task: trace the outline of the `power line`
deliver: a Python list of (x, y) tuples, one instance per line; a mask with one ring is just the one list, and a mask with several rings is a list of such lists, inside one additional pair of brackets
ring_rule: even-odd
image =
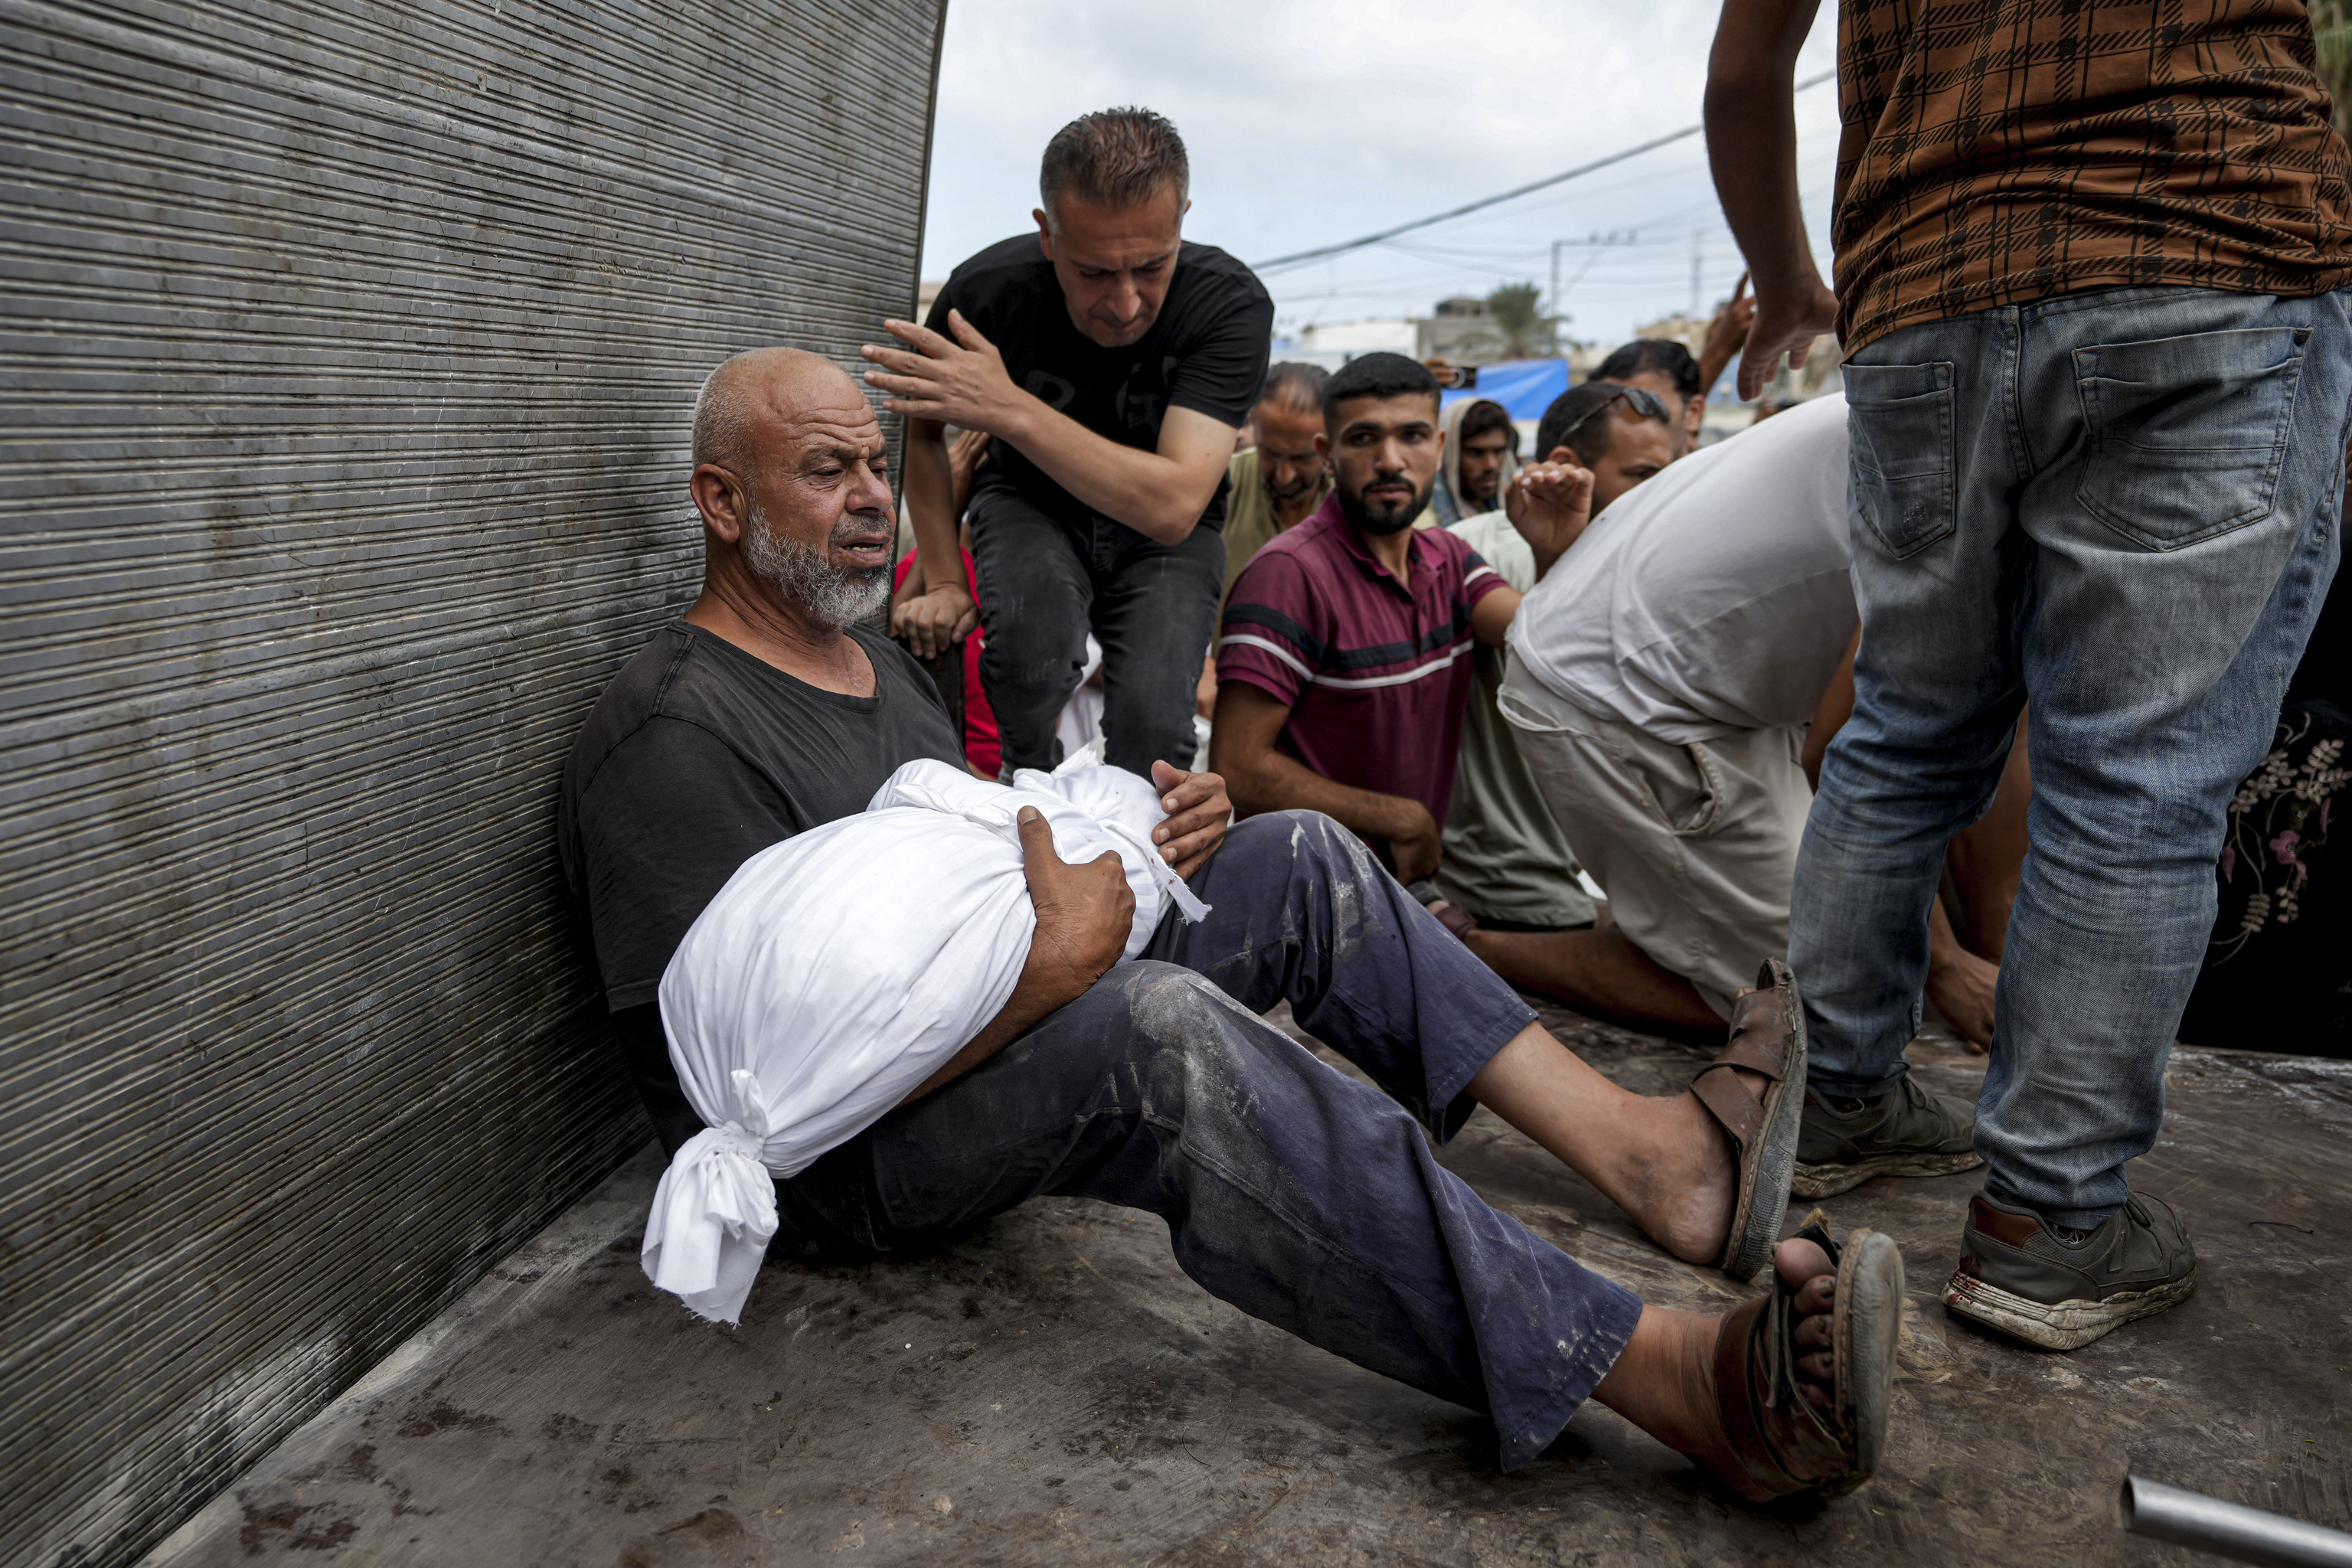
[[(1307, 284), (1303, 271), (1297, 279), (1269, 279), (1268, 289), (1278, 303), (1314, 298), (1391, 298), (1398, 289), (1454, 284), (1466, 273), (1491, 273), (1499, 279), (1521, 278), (1546, 256), (1544, 251), (1518, 251), (1499, 242), (1490, 247), (1422, 249), (1410, 244), (1383, 243), (1377, 248), (1390, 256), (1411, 258), (1434, 269), (1415, 268), (1406, 274), (1380, 276), (1343, 289), (1333, 283)], [(1656, 272), (1654, 256), (1642, 255), (1687, 242), (1672, 237), (1639, 240), (1631, 245), (1599, 247), (1595, 269), (1611, 277), (1625, 267), (1640, 268), (1645, 279)], [(1672, 229), (1704, 211), (1719, 219), (1708, 232), (1711, 240), (1725, 237), (1717, 205), (1711, 200), (1644, 219), (1635, 227)], [(1828, 206), (1828, 186), (1805, 192), (1807, 211), (1820, 213)]]
[[(1564, 172), (1423, 218), (1399, 225), (1354, 240), (1287, 255), (1251, 265), (1259, 272), (1312, 260), (1326, 258), (1384, 242), (1398, 236), (1451, 220), (1579, 177), (1702, 132), (1704, 124), (1694, 124)], [(1795, 83), (1793, 91), (1802, 91), (1835, 79), (1834, 69)]]

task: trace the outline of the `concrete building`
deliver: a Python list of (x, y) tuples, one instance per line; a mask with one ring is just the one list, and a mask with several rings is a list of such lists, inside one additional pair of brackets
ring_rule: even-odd
[(1429, 317), (1369, 319), (1357, 321), (1311, 324), (1300, 330), (1295, 338), (1276, 340), (1276, 357), (1300, 359), (1336, 366), (1357, 355), (1377, 352), (1399, 353), (1417, 359), (1442, 358), (1460, 365), (1482, 365), (1505, 358), (1507, 342), (1482, 300), (1462, 295), (1438, 301)]
[(1416, 358), (1438, 357), (1458, 365), (1481, 365), (1505, 358), (1508, 348), (1507, 337), (1493, 318), (1485, 300), (1459, 295), (1437, 302), (1431, 317), (1414, 321)]
[(1334, 365), (1360, 354), (1380, 352), (1398, 353), (1418, 357), (1416, 322), (1408, 318), (1380, 318), (1356, 321), (1311, 324), (1300, 330), (1294, 341), (1297, 353), (1286, 355), (1278, 346), (1277, 357), (1296, 357), (1324, 363), (1328, 355)]

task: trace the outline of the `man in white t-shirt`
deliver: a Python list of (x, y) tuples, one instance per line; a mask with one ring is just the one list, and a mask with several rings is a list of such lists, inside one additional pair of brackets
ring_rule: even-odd
[[(1608, 896), (1609, 925), (1585, 932), (1465, 932), (1473, 950), (1507, 980), (1603, 1016), (1669, 1028), (1715, 1029), (1762, 959), (1786, 952), (1792, 871), (1812, 794), (1804, 763), (1808, 728), (1838, 685), (1858, 626), (1846, 525), (1846, 420), (1843, 398), (1829, 395), (1683, 459), (1608, 507), (1526, 600), (1508, 636), (1509, 667), (1497, 703), (1570, 845)], [(1937, 1174), (1975, 1165), (1967, 1106), (1914, 1091), (1850, 1115), (1808, 1102), (1809, 1161), (1816, 1196), (1876, 1174)], [(1961, 949), (1938, 909), (1930, 996), (1979, 1034), (1990, 1014), (1993, 966)], [(1826, 729), (1845, 706), (1832, 695)]]

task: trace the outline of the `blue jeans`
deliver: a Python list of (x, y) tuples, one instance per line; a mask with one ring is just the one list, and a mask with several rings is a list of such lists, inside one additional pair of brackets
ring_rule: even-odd
[[(876, 1257), (1045, 1194), (1087, 1196), (1161, 1215), (1183, 1271), (1218, 1298), (1359, 1364), (1494, 1417), (1507, 1470), (1541, 1453), (1614, 1362), (1640, 1316), (1641, 1301), (1492, 1208), (1433, 1159), (1425, 1132), (1443, 1141), (1475, 1108), (1464, 1087), (1534, 1015), (1391, 879), (1353, 835), (1319, 814), (1283, 811), (1242, 821), (1192, 885), (1213, 910), (1202, 923), (1163, 922), (1148, 950), (979, 1068), (884, 1119), (777, 1188), (781, 1226), (770, 1257)], [(1339, 1073), (1256, 1015), (1286, 999), (1300, 1025), (1344, 1053), (1381, 1086), (1376, 1089)]]
[(2352, 290), (2299, 300), (2152, 286), (2084, 293), (1915, 325), (1867, 345), (1844, 370), (1852, 441), (1849, 521), (1863, 623), (1853, 715), (1829, 748), (1793, 878), (1790, 961), (1806, 992), (1815, 1089), (1866, 1097), (1894, 1087), (1919, 1018), (1930, 909), (1947, 842), (1989, 805), (2023, 704), (2033, 773), (2027, 857), (1997, 989), (1996, 1035), (1976, 1120), (1988, 1196), (2066, 1226), (2095, 1226), (2126, 1197), (2124, 1163), (2151, 1148), (2162, 1121), (2165, 1063), (2216, 915), (2215, 868), (2232, 791), (2265, 753), (2284, 694), (2333, 574), (2352, 377)]
[(1052, 769), (1063, 759), (1056, 721), (1080, 680), (1090, 629), (1103, 650), (1105, 760), (1148, 778), (1155, 759), (1188, 768), (1195, 750), (1196, 690), (1223, 585), (1224, 545), (1218, 530), (1199, 525), (1178, 545), (1162, 545), (1119, 523), (1097, 516), (1078, 526), (1050, 516), (1007, 485), (982, 483), (970, 502), (971, 546), (985, 636), (979, 669), (999, 726), (1004, 768)]

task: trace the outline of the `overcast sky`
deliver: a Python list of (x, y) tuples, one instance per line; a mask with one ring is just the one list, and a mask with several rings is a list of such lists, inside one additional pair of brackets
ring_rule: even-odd
[[(942, 61), (922, 275), (937, 279), (980, 247), (1030, 226), (1039, 155), (1053, 131), (1087, 110), (1139, 102), (1171, 117), (1187, 140), (1194, 180), (1187, 237), (1223, 247), (1249, 263), (1355, 237), (1549, 174), (1697, 121), (1717, 5), (1708, 0), (1654, 0), (1641, 5), (1499, 0), (1467, 5), (1428, 0), (950, 0)], [(1563, 250), (1561, 281), (1573, 337), (1613, 343), (1639, 324), (1690, 307), (1695, 247), (1703, 305), (1727, 295), (1740, 268), (1694, 137), (1543, 193), (1344, 258), (1265, 273), (1285, 332), (1308, 322), (1425, 313), (1438, 298), (1528, 279), (1550, 290), (1552, 241), (1631, 232), (1633, 242)], [(1799, 96), (1799, 171), (1822, 265), (1837, 128), (1833, 82)], [(1834, 6), (1825, 5), (1797, 70), (1801, 79), (1834, 66)]]

